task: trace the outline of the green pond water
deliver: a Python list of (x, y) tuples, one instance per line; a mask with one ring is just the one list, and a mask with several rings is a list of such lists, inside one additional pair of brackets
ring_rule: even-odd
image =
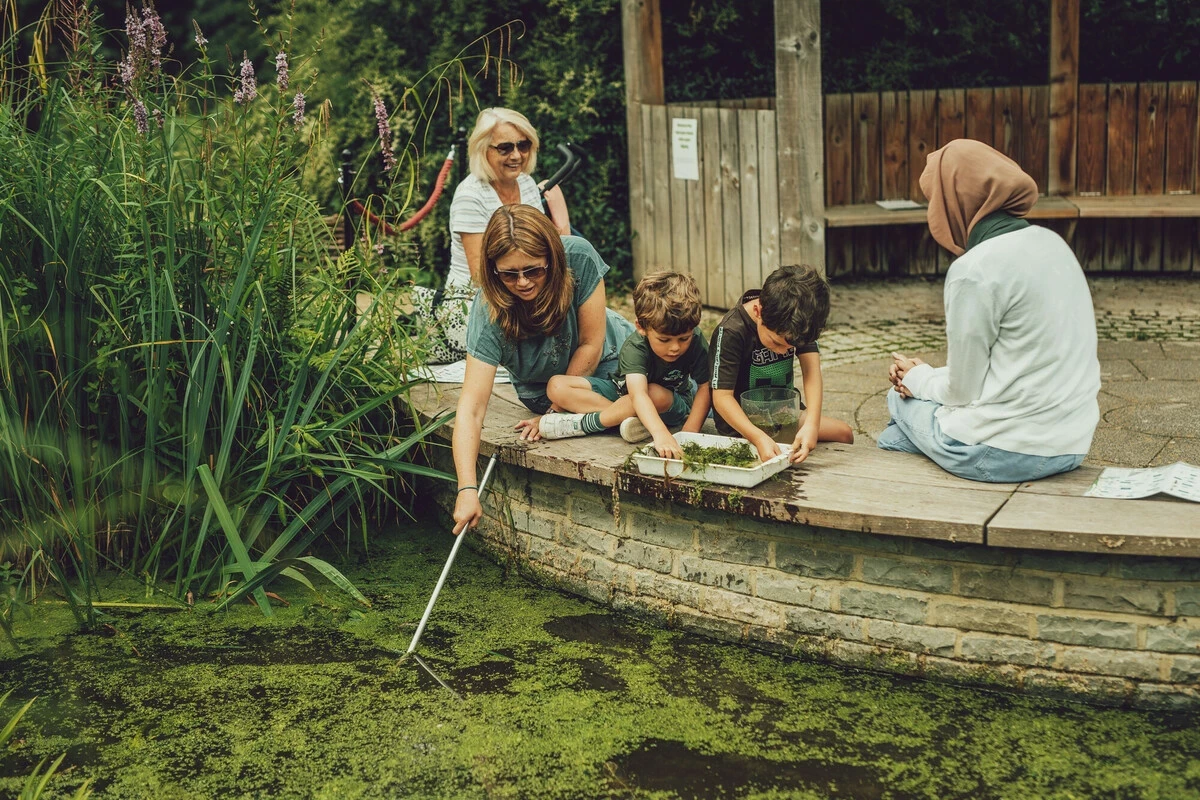
[[(785, 658), (661, 629), (542, 587), (464, 548), (440, 598), (418, 653), (453, 693), (412, 660), (400, 662), (453, 541), (440, 526), (427, 524), (381, 538), (346, 571), (373, 603), (363, 609), (325, 583), (316, 595), (296, 584), (278, 589), (290, 603), (269, 620), (248, 604), (226, 613), (145, 611), (111, 615), (100, 634), (76, 634), (65, 606), (42, 603), (16, 623), (22, 654), (0, 642), (0, 690), (16, 689), (0, 712), (0, 726), (30, 697), (38, 698), (0, 759), (0, 797), (11, 797), (40, 759), (67, 754), (48, 796), (63, 796), (88, 778), (103, 798), (415, 797), (482, 798), (1200, 798), (1200, 728), (1196, 716), (1104, 709), (1054, 700), (920, 682)], [(143, 600), (145, 592), (114, 578), (103, 600)]]

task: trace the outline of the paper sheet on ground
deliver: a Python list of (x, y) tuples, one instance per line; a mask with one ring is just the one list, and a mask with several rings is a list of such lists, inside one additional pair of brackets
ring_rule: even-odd
[[(462, 383), (465, 376), (465, 359), (453, 363), (430, 365), (411, 371), (408, 375), (408, 379), (427, 378), (438, 383)], [(510, 383), (509, 375), (504, 367), (498, 365), (494, 384)]]
[(1166, 493), (1179, 498), (1200, 503), (1200, 468), (1183, 462), (1165, 466), (1148, 468), (1106, 468), (1084, 495), (1086, 496), (1125, 499), (1143, 498), (1160, 493)]

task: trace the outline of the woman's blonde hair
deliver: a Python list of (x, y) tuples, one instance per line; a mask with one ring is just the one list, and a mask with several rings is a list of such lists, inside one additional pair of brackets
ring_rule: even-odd
[(503, 123), (508, 123), (515, 127), (522, 137), (529, 139), (532, 144), (523, 172), (531, 175), (536, 167), (540, 142), (537, 132), (527, 118), (522, 114), (507, 108), (497, 107), (484, 109), (479, 114), (467, 145), (468, 160), (470, 173), (482, 181), (492, 184), (497, 178), (488, 161), (486, 154), (494, 128)]
[[(516, 340), (557, 333), (574, 303), (574, 278), (567, 266), (565, 251), (560, 234), (545, 214), (529, 205), (502, 205), (492, 216), (482, 236), (481, 251), (483, 256), (482, 291), (492, 321), (498, 324), (507, 339)], [(497, 273), (496, 261), (515, 251), (523, 252), (535, 263), (543, 261), (547, 267), (546, 281), (541, 291), (530, 302), (523, 301), (506, 287)]]

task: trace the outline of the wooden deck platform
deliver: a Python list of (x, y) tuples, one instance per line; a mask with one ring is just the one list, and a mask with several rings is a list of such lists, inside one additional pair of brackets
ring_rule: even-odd
[[(480, 450), (484, 458), (499, 448), (501, 461), (529, 469), (645, 495), (676, 499), (694, 506), (717, 508), (751, 517), (878, 534), (1005, 547), (1069, 552), (1200, 558), (1200, 505), (1174, 499), (1112, 500), (1082, 496), (1100, 472), (1090, 466), (1034, 483), (984, 484), (955, 478), (921, 456), (881, 451), (868, 441), (853, 445), (821, 444), (805, 462), (750, 490), (736, 490), (646, 477), (625, 466), (633, 447), (614, 434), (532, 443), (519, 441), (512, 427), (529, 414), (508, 385), (496, 388), (489, 407)], [(415, 388), (411, 398), (419, 415), (426, 420), (455, 409), (459, 386), (454, 384), (431, 384)], [(438, 430), (441, 437), (450, 438), (452, 423)]]

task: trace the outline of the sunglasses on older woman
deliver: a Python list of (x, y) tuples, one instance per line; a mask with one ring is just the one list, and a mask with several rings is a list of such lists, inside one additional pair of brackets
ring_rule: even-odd
[(523, 139), (516, 142), (503, 142), (497, 145), (488, 145), (490, 148), (495, 149), (501, 156), (506, 156), (512, 153), (515, 147), (521, 154), (527, 154), (533, 145), (530, 139)]

